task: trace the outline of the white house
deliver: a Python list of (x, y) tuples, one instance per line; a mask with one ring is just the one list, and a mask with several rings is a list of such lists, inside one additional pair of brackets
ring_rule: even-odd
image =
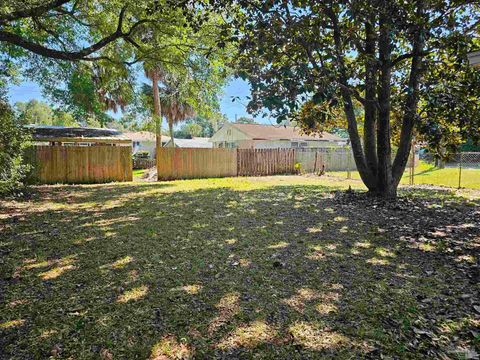
[[(147, 131), (140, 131), (136, 132), (125, 132), (121, 135), (124, 137), (132, 140), (132, 154), (134, 155), (140, 151), (144, 151), (148, 152), (150, 159), (154, 159), (156, 154), (156, 137), (155, 133)], [(162, 135), (161, 139), (163, 147), (170, 139), (170, 137)]]
[(287, 126), (280, 126), (257, 124), (249, 124), (227, 123), (213, 135), (210, 140), (216, 148), (264, 149), (273, 148), (326, 148), (342, 146), (346, 144), (346, 140), (330, 133), (325, 132), (321, 135), (306, 135), (301, 133), (298, 128)]
[[(213, 143), (209, 142), (209, 138), (198, 137), (194, 137), (191, 139), (179, 139), (175, 138), (174, 141), (175, 147), (184, 148), (213, 148)], [(172, 143), (170, 139), (169, 140), (164, 146), (167, 147), (172, 147)]]
[(470, 65), (476, 67), (480, 67), (480, 50), (478, 51), (472, 52), (468, 54), (468, 58)]

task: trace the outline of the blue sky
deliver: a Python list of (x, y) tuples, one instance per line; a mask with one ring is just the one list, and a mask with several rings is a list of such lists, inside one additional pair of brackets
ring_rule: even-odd
[[(236, 117), (247, 116), (252, 117), (246, 111), (245, 105), (249, 101), (245, 98), (250, 95), (250, 88), (248, 83), (240, 79), (234, 79), (224, 88), (224, 92), (221, 101), (221, 112), (227, 115), (227, 116), (230, 121), (234, 121)], [(10, 102), (13, 104), (18, 101), (27, 101), (31, 99), (45, 100), (41, 93), (41, 89), (37, 83), (25, 81), (18, 85), (11, 85), (8, 93)], [(256, 120), (261, 123), (270, 123), (269, 119), (263, 119), (257, 116)], [(240, 101), (232, 102), (232, 97), (236, 97), (240, 97)]]

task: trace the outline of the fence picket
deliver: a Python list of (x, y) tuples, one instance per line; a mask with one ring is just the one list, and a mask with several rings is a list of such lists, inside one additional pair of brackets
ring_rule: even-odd
[(294, 173), (294, 149), (238, 149), (238, 176), (256, 176), (280, 174)]

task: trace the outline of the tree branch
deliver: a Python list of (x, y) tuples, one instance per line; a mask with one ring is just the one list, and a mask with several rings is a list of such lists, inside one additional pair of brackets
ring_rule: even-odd
[(394, 59), (390, 61), (390, 67), (393, 67), (404, 60), (412, 58), (419, 55), (421, 56), (425, 56), (431, 53), (431, 51), (423, 51), (418, 54), (414, 53), (415, 52), (409, 53), (407, 53), (400, 55)]
[[(399, 183), (407, 163), (411, 147), (411, 142), (413, 131), (417, 116), (417, 112), (419, 97), (419, 92), (420, 80), (422, 69), (424, 38), (422, 27), (420, 25), (416, 30), (413, 41), (413, 54), (410, 71), (408, 86), (408, 90), (404, 106), (404, 111), (400, 136), (400, 141), (397, 153), (394, 160), (392, 168), (392, 173), (395, 183)], [(420, 18), (424, 16), (423, 2), (419, 0), (417, 3), (417, 14)]]
[(81, 20), (77, 17), (75, 15), (75, 6), (77, 5), (74, 5), (74, 8), (70, 11), (68, 11), (61, 7), (55, 9), (56, 13), (57, 13), (60, 15), (64, 15), (69, 17), (79, 24), (86, 27), (91, 27), (91, 24), (88, 23)]
[(357, 168), (364, 183), (370, 188), (374, 188), (376, 184), (373, 175), (367, 165), (360, 137), (358, 131), (357, 122), (351, 95), (350, 87), (348, 85), (345, 61), (343, 51), (342, 36), (338, 21), (337, 15), (332, 8), (326, 8), (326, 12), (331, 21), (333, 29), (333, 37), (335, 48), (335, 56), (339, 74), (338, 82), (341, 84), (340, 89), (344, 104), (344, 111), (347, 119), (348, 127), (348, 131), (351, 143), (352, 150)]
[(367, 164), (374, 175), (377, 175), (378, 163), (376, 137), (377, 114), (379, 106), (376, 95), (377, 79), (377, 73), (378, 63), (375, 55), (376, 53), (377, 40), (375, 34), (375, 30), (374, 26), (376, 19), (376, 15), (371, 15), (369, 20), (365, 22), (365, 60), (365, 98), (366, 100), (364, 106), (364, 149)]
[(346, 85), (342, 83), (338, 82), (339, 87), (347, 91), (352, 95), (353, 95), (356, 100), (360, 102), (363, 106), (365, 106), (367, 101), (364, 97), (362, 97), (358, 91), (350, 86)]
[(44, 31), (48, 34), (52, 36), (55, 40), (59, 42), (61, 46), (65, 49), (67, 48), (67, 46), (64, 41), (60, 38), (60, 36), (51, 30), (46, 27), (45, 25), (40, 22), (40, 20), (34, 17), (32, 19), (35, 24), (36, 24), (38, 28)]
[(91, 60), (94, 58), (87, 59), (88, 56), (92, 54), (120, 38), (128, 39), (137, 27), (149, 21), (150, 20), (144, 19), (139, 21), (130, 27), (130, 28), (126, 33), (122, 30), (124, 18), (127, 6), (126, 5), (120, 10), (119, 19), (116, 31), (100, 40), (96, 43), (77, 51), (72, 52), (66, 51), (62, 51), (45, 47), (45, 46), (32, 42), (16, 34), (6, 31), (0, 30), (0, 42), (6, 42), (13, 45), (21, 47), (34, 53), (43, 56), (55, 59), (72, 61), (87, 60)]
[(31, 17), (40, 15), (51, 10), (61, 6), (71, 1), (72, 0), (54, 0), (54, 1), (28, 9), (15, 11), (2, 15), (0, 15), (0, 23), (17, 20), (19, 19)]

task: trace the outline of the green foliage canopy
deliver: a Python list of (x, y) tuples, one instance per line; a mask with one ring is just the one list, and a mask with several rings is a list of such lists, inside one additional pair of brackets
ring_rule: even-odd
[(60, 0), (56, 1), (36, 0), (27, 2), (15, 1), (0, 4), (0, 58), (3, 60), (0, 75), (12, 79), (21, 71), (24, 77), (39, 81), (47, 97), (73, 114), (78, 121), (105, 124), (112, 120), (105, 114), (106, 110), (124, 110), (135, 102), (136, 80), (140, 64), (151, 66), (161, 66), (173, 73), (195, 72), (198, 89), (205, 93), (202, 100), (209, 96), (211, 101), (216, 101), (216, 84), (204, 80), (218, 76), (223, 79), (228, 75), (223, 55), (227, 54), (225, 43), (218, 47), (218, 40), (226, 36), (217, 25), (221, 18), (217, 15), (207, 12), (206, 8), (196, 1), (173, 2), (166, 0), (154, 1), (146, 0), (135, 2), (124, 0)]
[(256, 120), (250, 117), (242, 116), (236, 120), (236, 123), (243, 124), (256, 124)]
[[(231, 25), (239, 31), (240, 52), (237, 58), (239, 76), (249, 80), (252, 87), (252, 98), (247, 109), (254, 113), (267, 109), (280, 121), (287, 119), (295, 120), (306, 132), (322, 130), (323, 125), (336, 120), (338, 108), (342, 111), (347, 125), (356, 164), (364, 182), (373, 193), (385, 196), (394, 196), (407, 161), (414, 129), (424, 135), (426, 140), (432, 144), (440, 138), (435, 135), (436, 129), (448, 129), (443, 134), (458, 133), (463, 137), (478, 130), (478, 116), (468, 118), (458, 114), (478, 114), (478, 87), (471, 71), (467, 70), (466, 53), (478, 46), (478, 26), (480, 22), (480, 9), (478, 3), (467, 1), (423, 1), (419, 0), (397, 1), (376, 0), (342, 1), (275, 1), (238, 1), (238, 9), (230, 19)], [(398, 149), (392, 162), (392, 130), (398, 124)], [(217, 1), (216, 6), (231, 6), (227, 2)], [(363, 111), (355, 111), (359, 105)], [(358, 132), (361, 123), (363, 133)], [(469, 93), (475, 88), (476, 95)], [(450, 74), (444, 79), (442, 73)]]

